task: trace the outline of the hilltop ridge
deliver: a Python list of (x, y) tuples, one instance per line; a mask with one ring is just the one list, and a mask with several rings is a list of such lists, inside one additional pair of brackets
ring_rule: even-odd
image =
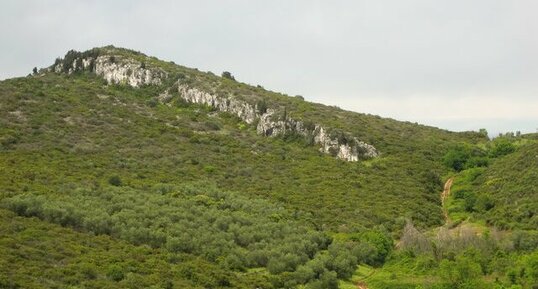
[[(310, 143), (320, 145), (320, 150), (347, 161), (357, 161), (361, 158), (365, 159), (375, 157), (379, 154), (375, 147), (357, 139), (346, 132), (336, 132), (331, 134), (331, 130), (310, 122), (305, 122), (293, 119), (288, 113), (285, 107), (269, 107), (263, 99), (253, 103), (252, 99), (231, 93), (226, 93), (217, 89), (210, 89), (209, 92), (201, 88), (191, 85), (192, 81), (188, 75), (169, 73), (156, 65), (149, 65), (143, 60), (136, 60), (134, 56), (144, 56), (122, 49), (116, 49), (112, 47), (105, 47), (81, 53), (73, 51), (68, 52), (64, 58), (57, 61), (50, 70), (58, 73), (63, 72), (70, 74), (80, 71), (87, 71), (92, 72), (102, 77), (110, 84), (125, 84), (135, 87), (146, 85), (160, 85), (166, 82), (174, 81), (172, 85), (158, 96), (159, 102), (169, 102), (174, 95), (188, 102), (208, 105), (220, 111), (234, 114), (250, 125), (256, 122), (258, 133), (267, 136), (294, 134), (302, 135)], [(129, 52), (131, 56), (117, 53), (122, 51)]]
[[(69, 51), (63, 59), (59, 58), (48, 70), (70, 74), (81, 71), (89, 71), (101, 76), (110, 84), (125, 84), (135, 87), (146, 85), (160, 85), (165, 90), (156, 98), (163, 103), (171, 102), (173, 97), (179, 97), (188, 102), (208, 105), (220, 111), (233, 113), (247, 123), (255, 126), (259, 134), (267, 136), (300, 135), (310, 144), (320, 145), (320, 151), (347, 161), (355, 161), (377, 157), (380, 152), (375, 146), (361, 139), (371, 138), (367, 133), (356, 133), (356, 124), (349, 126), (336, 125), (314, 116), (323, 106), (307, 103), (301, 99), (267, 91), (260, 87), (250, 87), (230, 79), (217, 77), (210, 73), (204, 73), (162, 61), (131, 50), (107, 46), (102, 48), (96, 48), (83, 52)], [(475, 139), (484, 137), (476, 132)], [(340, 117), (349, 117), (349, 112), (341, 111), (346, 115)]]

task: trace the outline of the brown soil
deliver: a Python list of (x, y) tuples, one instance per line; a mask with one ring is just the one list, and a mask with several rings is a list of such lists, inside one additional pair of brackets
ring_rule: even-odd
[(445, 222), (445, 224), (448, 224), (450, 221), (448, 214), (448, 210), (445, 206), (446, 199), (449, 197), (452, 184), (453, 184), (453, 178), (449, 178), (445, 183), (443, 192), (441, 194), (441, 199), (443, 211)]

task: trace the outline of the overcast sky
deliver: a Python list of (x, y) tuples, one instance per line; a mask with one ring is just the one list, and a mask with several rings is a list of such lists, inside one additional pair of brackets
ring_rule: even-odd
[(240, 1), (98, 1), (52, 0), (46, 1), (0, 0), (0, 79), (27, 75), (34, 66), (46, 67), (69, 49), (83, 50), (109, 44), (134, 49), (162, 59), (220, 74), (224, 70), (231, 71), (238, 80), (293, 95), (302, 94), (306, 100), (339, 106), (345, 109), (431, 125), (457, 131), (487, 128), (490, 134), (506, 131), (536, 132), (538, 126), (538, 1), (530, 0), (442, 0), (298, 1), (287, 0), (277, 1), (248, 0)]

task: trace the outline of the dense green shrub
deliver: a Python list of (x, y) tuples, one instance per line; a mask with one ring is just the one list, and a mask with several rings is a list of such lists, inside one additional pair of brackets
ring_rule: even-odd
[(121, 178), (117, 175), (113, 175), (115, 176), (111, 176), (108, 180), (108, 183), (114, 186), (121, 186), (122, 184)]

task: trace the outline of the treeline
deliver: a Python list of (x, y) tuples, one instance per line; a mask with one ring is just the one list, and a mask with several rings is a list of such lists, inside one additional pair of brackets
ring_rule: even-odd
[[(164, 248), (172, 253), (186, 253), (200, 256), (225, 268), (236, 271), (262, 267), (271, 274), (271, 283), (278, 288), (307, 284), (309, 288), (336, 288), (337, 278), (350, 278), (360, 261), (379, 262), (375, 233), (365, 234), (364, 242), (335, 243), (327, 234), (312, 229), (297, 220), (302, 216), (292, 215), (287, 210), (263, 200), (253, 199), (236, 194), (220, 191), (207, 183), (181, 186), (157, 185), (147, 191), (135, 190), (129, 187), (111, 186), (104, 189), (75, 188), (68, 194), (54, 195), (21, 194), (2, 201), (2, 205), (22, 216), (33, 216), (54, 223), (99, 234), (104, 234), (125, 240), (136, 245), (148, 245), (155, 248)], [(109, 181), (116, 185), (120, 184), (114, 177)]]

